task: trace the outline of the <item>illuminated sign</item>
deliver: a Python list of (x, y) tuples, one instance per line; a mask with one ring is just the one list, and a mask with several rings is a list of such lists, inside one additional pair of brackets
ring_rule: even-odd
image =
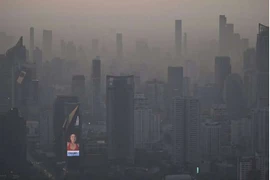
[(73, 134), (70, 134), (67, 144), (67, 156), (70, 157), (74, 156), (78, 156), (80, 155), (79, 150), (79, 143), (77, 143), (77, 138), (76, 134), (72, 133)]

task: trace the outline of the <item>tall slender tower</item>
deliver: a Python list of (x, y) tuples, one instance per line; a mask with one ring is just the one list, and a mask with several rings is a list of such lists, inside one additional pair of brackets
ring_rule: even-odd
[(30, 29), (30, 37), (29, 52), (29, 58), (30, 62), (33, 62), (33, 58), (34, 44), (34, 29), (32, 26)]
[(101, 115), (101, 62), (98, 56), (93, 60), (92, 61), (92, 89), (93, 87), (92, 96), (92, 107), (93, 115), (95, 120), (100, 121), (102, 116)]
[(220, 15), (219, 18), (219, 55), (224, 55), (224, 53), (223, 53), (226, 48), (226, 42), (225, 44), (226, 38), (226, 28), (227, 20), (225, 15)]
[(184, 40), (183, 44), (184, 48), (183, 46), (184, 50), (184, 56), (186, 57), (188, 52), (187, 49), (187, 34), (185, 31), (184, 36)]
[(108, 159), (112, 161), (123, 162), (121, 163), (128, 162), (134, 163), (134, 76), (107, 76), (106, 81), (106, 91), (107, 96), (106, 100), (107, 116), (107, 120), (106, 124), (107, 126), (108, 148)]
[(182, 49), (182, 20), (175, 20), (175, 54), (177, 59), (179, 60), (180, 57), (181, 59)]
[(122, 33), (117, 33), (116, 36), (116, 43), (117, 57), (117, 61), (122, 61), (123, 55), (123, 46), (122, 37)]

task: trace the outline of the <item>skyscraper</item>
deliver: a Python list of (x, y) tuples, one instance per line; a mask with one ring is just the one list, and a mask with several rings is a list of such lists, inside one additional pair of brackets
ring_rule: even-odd
[(30, 62), (33, 62), (33, 58), (34, 44), (34, 29), (32, 26), (30, 29), (30, 39), (29, 52), (29, 56)]
[(219, 55), (223, 56), (224, 54), (225, 56), (224, 51), (227, 48), (226, 43), (226, 28), (227, 20), (225, 15), (220, 15), (219, 18)]
[(33, 52), (33, 60), (36, 65), (36, 76), (38, 80), (40, 80), (42, 72), (42, 52), (37, 46)]
[(71, 94), (73, 96), (77, 96), (79, 98), (79, 102), (84, 106), (86, 102), (85, 99), (86, 98), (85, 93), (86, 93), (85, 86), (85, 79), (84, 75), (75, 75), (72, 77)]
[(165, 83), (156, 79), (154, 79), (154, 80), (146, 82), (145, 93), (147, 100), (148, 98), (149, 104), (149, 105), (154, 111), (163, 112), (165, 111)]
[(94, 118), (94, 120), (100, 121), (102, 116), (101, 115), (101, 61), (98, 56), (96, 58), (92, 60), (92, 76), (91, 74), (92, 81), (92, 89), (93, 87), (92, 96), (92, 110)]
[(118, 62), (120, 61), (121, 63), (123, 56), (123, 46), (122, 37), (122, 33), (117, 33), (116, 36), (116, 47), (117, 57), (116, 57)]
[(55, 100), (53, 107), (53, 123), (54, 143), (54, 147), (56, 155), (57, 160), (60, 161), (64, 160), (64, 159), (66, 152), (65, 153), (66, 142), (64, 141), (63, 126), (66, 119), (65, 107), (65, 103), (78, 103), (78, 98), (74, 96), (57, 96), (57, 98)]
[(200, 143), (201, 141), (202, 154), (204, 158), (208, 159), (208, 158), (212, 159), (217, 158), (220, 154), (220, 131), (221, 127), (220, 123), (216, 122), (206, 122), (201, 124), (201, 138)]
[(134, 80), (133, 76), (107, 76), (106, 81), (107, 96), (106, 100), (107, 116), (107, 124), (106, 122), (107, 127), (108, 147), (108, 156), (109, 160), (115, 160), (118, 162), (134, 162)]
[(183, 46), (184, 56), (186, 57), (188, 52), (187, 45), (187, 34), (185, 31), (184, 35), (184, 39)]
[(177, 60), (180, 60), (182, 53), (182, 20), (175, 20), (175, 53)]
[(51, 61), (52, 57), (52, 31), (50, 30), (43, 30), (43, 38), (42, 43), (43, 43), (42, 47), (43, 55), (43, 60), (46, 61)]
[(238, 119), (244, 117), (246, 114), (246, 104), (245, 100), (244, 95), (243, 83), (241, 78), (239, 74), (234, 73), (227, 76), (224, 82), (224, 89), (223, 98), (227, 108), (229, 117)]
[(224, 88), (224, 83), (227, 76), (231, 73), (231, 69), (230, 58), (225, 56), (219, 56), (215, 58), (215, 83), (218, 89), (219, 102), (220, 101), (222, 101), (222, 96)]
[(183, 96), (183, 67), (168, 67), (168, 79), (167, 84), (168, 82), (168, 87), (169, 95), (172, 96)]
[(144, 94), (135, 94), (134, 105), (134, 142), (135, 148), (145, 148), (150, 147), (147, 145), (150, 145), (150, 125), (152, 117), (152, 111), (148, 106), (147, 100), (144, 96)]
[(173, 122), (172, 120), (173, 136), (173, 160), (182, 167), (186, 163), (194, 163), (198, 162), (199, 158), (199, 144), (200, 122), (200, 112), (199, 103), (198, 99), (186, 97), (187, 98), (179, 97), (174, 97), (172, 105), (172, 114)]

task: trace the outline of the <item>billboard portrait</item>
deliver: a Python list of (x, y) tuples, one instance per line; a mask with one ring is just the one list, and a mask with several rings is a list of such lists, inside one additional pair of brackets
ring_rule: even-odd
[(80, 149), (79, 142), (77, 140), (78, 137), (77, 136), (75, 133), (71, 133), (69, 136), (67, 143), (67, 155), (68, 157), (79, 156), (80, 154)]

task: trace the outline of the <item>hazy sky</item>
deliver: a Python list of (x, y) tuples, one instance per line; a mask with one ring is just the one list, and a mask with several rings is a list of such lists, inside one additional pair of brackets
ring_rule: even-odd
[[(93, 38), (104, 38), (114, 40), (116, 32), (123, 32), (124, 43), (128, 46), (135, 46), (134, 38), (148, 38), (151, 46), (158, 46), (171, 47), (174, 43), (174, 19), (182, 19), (183, 27), (183, 31), (188, 33), (188, 42), (190, 46), (194, 46), (206, 40), (218, 39), (218, 15), (225, 14), (229, 23), (233, 23), (235, 28), (235, 32), (240, 33), (241, 37), (248, 37), (254, 46), (258, 29), (258, 23), (262, 23), (268, 25), (269, 5), (268, 0), (0, 0), (0, 31), (5, 31), (16, 36), (23, 35), (29, 38), (28, 31), (31, 26), (35, 27), (36, 33), (36, 40), (40, 42), (42, 29), (51, 29), (57, 40), (61, 38), (68, 40), (74, 40), (76, 44), (89, 42)], [(59, 44), (58, 41), (53, 43)]]

